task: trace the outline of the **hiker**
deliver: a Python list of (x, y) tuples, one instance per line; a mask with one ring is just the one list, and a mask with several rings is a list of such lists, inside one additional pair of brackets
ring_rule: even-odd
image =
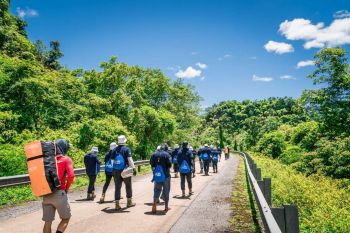
[(136, 205), (132, 200), (132, 178), (131, 176), (123, 178), (121, 173), (126, 169), (132, 168), (135, 176), (136, 175), (136, 171), (134, 163), (132, 157), (130, 148), (126, 146), (127, 138), (123, 135), (118, 136), (118, 137), (118, 146), (113, 149), (111, 157), (113, 160), (113, 174), (115, 185), (115, 209), (120, 210), (121, 208), (119, 202), (121, 198), (121, 191), (122, 183), (124, 182), (126, 188), (127, 204), (127, 208), (132, 207)]
[(156, 214), (157, 208), (157, 203), (159, 203), (159, 199), (162, 192), (162, 198), (165, 203), (165, 212), (168, 212), (170, 210), (169, 205), (169, 197), (171, 182), (170, 170), (171, 166), (171, 160), (170, 155), (167, 150), (168, 150), (168, 146), (164, 143), (159, 151), (158, 149), (151, 157), (150, 160), (150, 164), (152, 168), (153, 172), (154, 192), (152, 209), (152, 213)]
[(213, 169), (213, 173), (217, 173), (218, 171), (218, 162), (220, 161), (219, 154), (220, 153), (218, 148), (216, 146), (212, 152), (212, 161)]
[(203, 166), (204, 168), (203, 164), (203, 160), (201, 158), (201, 152), (203, 148), (202, 149), (202, 145), (198, 150), (197, 154), (198, 154), (199, 161), (200, 167), (200, 174), (204, 173), (203, 172)]
[(192, 161), (192, 154), (188, 147), (188, 142), (186, 141), (184, 142), (183, 143), (182, 148), (178, 153), (178, 163), (180, 164), (179, 169), (181, 179), (181, 183), (182, 197), (185, 197), (185, 181), (187, 180), (189, 192), (189, 196), (193, 194), (192, 187), (192, 177), (191, 173), (193, 168)]
[(92, 147), (91, 151), (84, 156), (84, 162), (86, 170), (86, 173), (89, 179), (89, 182), (87, 194), (87, 200), (94, 200), (95, 196), (96, 198), (95, 191), (95, 183), (98, 172), (99, 174), (100, 163), (101, 163), (98, 157), (98, 147), (94, 147), (96, 146)]
[(179, 146), (180, 145), (176, 144), (174, 145), (174, 149), (171, 154), (171, 159), (173, 164), (174, 172), (175, 173), (174, 178), (178, 178), (178, 174), (179, 168), (178, 160), (177, 156), (178, 157)]
[(227, 146), (227, 156), (229, 160), (230, 154), (230, 148), (231, 147)]
[(219, 160), (221, 160), (222, 150), (219, 146), (218, 148), (219, 156)]
[(69, 189), (74, 179), (74, 173), (73, 164), (71, 158), (67, 154), (69, 148), (69, 144), (67, 140), (63, 139), (59, 139), (56, 143), (56, 150), (57, 172), (60, 183), (59, 190), (54, 193), (43, 196), (42, 206), (43, 210), (43, 215), (42, 220), (45, 222), (43, 230), (44, 233), (51, 233), (52, 222), (55, 218), (55, 211), (57, 211), (61, 220), (57, 228), (56, 233), (63, 233), (66, 229), (68, 225), (69, 221), (71, 217), (71, 211), (67, 195)]
[(228, 146), (225, 146), (224, 148), (225, 160), (227, 160), (229, 156), (229, 151)]
[(191, 145), (190, 148), (189, 148), (192, 154), (192, 158), (191, 156), (193, 168), (192, 171), (192, 178), (195, 178), (195, 161), (196, 153), (197, 153), (193, 148)]
[(100, 199), (100, 203), (103, 203), (105, 199), (105, 195), (111, 180), (113, 176), (113, 165), (111, 159), (111, 157), (113, 149), (117, 147), (117, 144), (114, 142), (113, 141), (110, 145), (110, 150), (105, 155), (105, 160), (104, 158), (105, 166), (105, 178), (106, 176), (105, 182), (103, 188), (102, 194)]
[(211, 150), (208, 145), (209, 144), (205, 144), (203, 149), (201, 151), (201, 158), (203, 162), (203, 164), (205, 176), (209, 176), (209, 165), (211, 158)]

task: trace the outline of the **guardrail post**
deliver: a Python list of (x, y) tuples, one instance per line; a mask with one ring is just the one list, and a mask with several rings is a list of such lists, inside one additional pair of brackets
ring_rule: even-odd
[(283, 205), (284, 209), (285, 221), (286, 233), (299, 233), (299, 226), (298, 213), (298, 209), (296, 205)]
[(286, 228), (285, 213), (285, 209), (284, 207), (280, 207), (278, 208), (271, 208), (272, 213), (276, 221), (282, 232), (282, 233), (286, 233)]
[(141, 166), (139, 166), (137, 168), (139, 174), (141, 171)]
[(257, 168), (256, 171), (256, 180), (261, 180), (261, 168)]
[(296, 205), (283, 205), (283, 207), (279, 208), (271, 208), (272, 212), (272, 213), (278, 224), (282, 232), (283, 233), (298, 233), (300, 232), (299, 228), (298, 213), (298, 209)]
[(254, 163), (252, 163), (251, 168), (251, 170), (256, 180), (256, 173), (257, 165)]
[(263, 191), (266, 201), (270, 207), (271, 205), (272, 207), (272, 203), (271, 188), (271, 178), (265, 178), (263, 179), (264, 183), (264, 187)]

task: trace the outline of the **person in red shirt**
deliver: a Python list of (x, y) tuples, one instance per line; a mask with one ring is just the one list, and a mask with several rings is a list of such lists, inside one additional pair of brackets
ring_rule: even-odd
[(44, 196), (42, 204), (43, 212), (43, 216), (42, 220), (45, 222), (43, 230), (44, 233), (51, 233), (51, 229), (52, 223), (55, 218), (56, 209), (61, 219), (61, 221), (58, 226), (56, 233), (63, 233), (67, 227), (71, 216), (71, 212), (70, 207), (68, 200), (67, 194), (70, 187), (74, 179), (74, 174), (73, 163), (70, 157), (67, 156), (69, 145), (68, 141), (64, 139), (59, 139), (56, 143), (56, 151), (57, 171), (58, 177), (60, 181), (60, 189), (52, 193)]

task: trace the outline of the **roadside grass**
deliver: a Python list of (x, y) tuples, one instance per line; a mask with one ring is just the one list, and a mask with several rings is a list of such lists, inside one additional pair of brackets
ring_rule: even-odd
[(319, 175), (314, 175), (306, 177), (304, 174), (298, 172), (291, 167), (283, 164), (277, 160), (272, 159), (264, 156), (253, 156), (253, 159), (262, 170), (263, 177), (272, 177), (272, 198), (273, 206), (279, 207), (283, 204), (297, 204), (299, 211), (300, 232), (307, 233), (350, 233), (350, 187), (341, 187), (343, 186), (340, 180), (336, 180)]
[(257, 211), (255, 207), (255, 203), (254, 198), (249, 185), (244, 161), (243, 161), (242, 157), (236, 154), (236, 156), (240, 159), (236, 176), (234, 180), (233, 187), (231, 206), (233, 212), (231, 220), (231, 226), (232, 232), (247, 233), (251, 233), (260, 232), (259, 220), (259, 216)]
[[(8, 206), (21, 204), (29, 201), (40, 200), (41, 198), (33, 195), (31, 189), (30, 185), (23, 185), (19, 186), (4, 188), (0, 189), (0, 209)], [(88, 184), (88, 176), (80, 176), (75, 178), (70, 190), (71, 191), (83, 190), (87, 188)], [(148, 164), (144, 166), (141, 166), (140, 172), (137, 172), (137, 175), (144, 175), (151, 172), (151, 168)], [(105, 175), (103, 171), (97, 177), (96, 184), (103, 184), (105, 179)]]

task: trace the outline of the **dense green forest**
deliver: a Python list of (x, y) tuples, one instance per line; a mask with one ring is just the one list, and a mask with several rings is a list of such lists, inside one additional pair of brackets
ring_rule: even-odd
[(11, 15), (9, 11), (9, 4), (7, 0), (0, 0), (0, 142), (0, 176), (26, 173), (26, 161), (24, 156), (23, 145), (27, 142), (40, 139), (45, 140), (54, 140), (60, 137), (69, 139), (72, 146), (70, 153), (75, 163), (75, 167), (81, 167), (83, 154), (94, 145), (99, 147), (101, 152), (106, 152), (109, 147), (109, 142), (116, 141), (118, 134), (125, 134), (132, 149), (137, 159), (146, 158), (157, 145), (165, 141), (169, 143), (192, 138), (193, 133), (200, 123), (198, 115), (200, 98), (192, 86), (185, 84), (180, 80), (172, 81), (159, 70), (127, 65), (118, 61), (116, 57), (100, 64), (100, 69), (86, 70), (81, 69), (71, 70), (62, 67), (58, 59), (64, 55), (58, 41), (52, 41), (48, 50), (42, 41), (33, 43), (28, 40), (26, 32), (26, 22), (16, 16)]
[(302, 172), (308, 175), (317, 173), (336, 178), (350, 179), (350, 67), (347, 60), (346, 51), (341, 48), (327, 48), (322, 50), (315, 55), (315, 71), (309, 76), (319, 88), (315, 90), (305, 90), (299, 99), (286, 98), (272, 98), (256, 101), (225, 101), (211, 107), (206, 116), (206, 122), (213, 127), (218, 128), (222, 126), (226, 140), (232, 142), (235, 149), (255, 151), (276, 158)]

